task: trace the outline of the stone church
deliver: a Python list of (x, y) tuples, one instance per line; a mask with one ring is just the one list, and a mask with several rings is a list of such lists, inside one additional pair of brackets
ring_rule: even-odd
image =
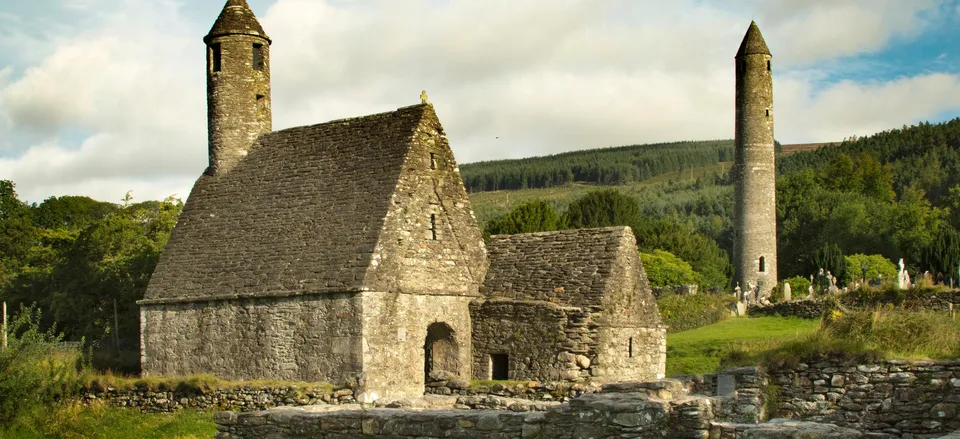
[(462, 378), (556, 380), (642, 380), (664, 376), (665, 333), (629, 228), (605, 228), (495, 237), (484, 243), (447, 138), (432, 105), (425, 102), (385, 113), (272, 131), (270, 80), (270, 40), (244, 0), (229, 0), (205, 40), (207, 51), (209, 166), (195, 183), (152, 278), (141, 305), (141, 365), (145, 375), (184, 375), (206, 373), (229, 379), (273, 379), (351, 384), (359, 401), (421, 395), (430, 376), (453, 374)]

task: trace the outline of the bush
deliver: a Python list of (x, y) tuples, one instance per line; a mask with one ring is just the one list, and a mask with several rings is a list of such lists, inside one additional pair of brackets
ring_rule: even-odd
[(873, 255), (855, 254), (845, 257), (848, 274), (847, 282), (860, 282), (862, 274), (862, 266), (866, 265), (866, 278), (867, 282), (877, 279), (880, 275), (885, 282), (891, 282), (897, 279), (898, 271), (895, 264), (881, 255)]
[(675, 286), (696, 284), (700, 283), (700, 275), (693, 270), (690, 264), (669, 252), (662, 250), (653, 250), (652, 253), (640, 253), (640, 257), (642, 264), (651, 286), (663, 287), (664, 286)]
[(657, 302), (663, 322), (668, 328), (669, 333), (678, 332), (713, 324), (725, 319), (729, 316), (729, 307), (733, 300), (732, 296), (726, 297), (707, 294), (692, 295), (684, 295), (668, 294), (660, 298)]
[(34, 410), (42, 406), (51, 405), (56, 401), (72, 395), (77, 390), (79, 381), (78, 365), (82, 357), (80, 348), (62, 344), (62, 334), (56, 334), (54, 330), (40, 331), (39, 326), (41, 315), (40, 310), (32, 307), (23, 307), (12, 319), (8, 329), (8, 348), (0, 352), (0, 424), (11, 423), (22, 413)]
[(779, 285), (781, 291), (783, 291), (783, 286), (785, 283), (789, 283), (791, 287), (791, 291), (793, 299), (796, 300), (807, 296), (809, 287), (811, 284), (808, 278), (805, 278), (801, 276), (796, 276), (782, 280)]

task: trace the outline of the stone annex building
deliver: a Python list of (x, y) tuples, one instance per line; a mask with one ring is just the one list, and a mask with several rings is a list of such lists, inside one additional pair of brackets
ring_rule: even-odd
[(421, 396), (429, 376), (543, 380), (648, 380), (662, 377), (665, 371), (665, 333), (629, 228), (621, 227), (493, 237), (485, 246), (448, 141), (432, 105), (425, 103), (389, 112), (272, 132), (270, 90), (270, 41), (244, 0), (229, 0), (204, 41), (207, 47), (209, 166), (194, 185), (141, 304), (142, 370), (147, 375), (213, 374), (224, 378), (317, 381), (352, 384), (361, 403), (381, 397)]

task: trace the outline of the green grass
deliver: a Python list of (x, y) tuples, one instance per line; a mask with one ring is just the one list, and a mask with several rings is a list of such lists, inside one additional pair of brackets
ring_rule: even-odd
[(253, 388), (268, 387), (288, 387), (304, 390), (308, 389), (322, 393), (328, 393), (334, 391), (334, 386), (327, 383), (317, 382), (313, 383), (305, 382), (295, 382), (266, 380), (228, 381), (209, 375), (196, 375), (184, 377), (130, 377), (108, 373), (90, 373), (80, 376), (80, 387), (85, 390), (101, 391), (109, 387), (121, 390), (146, 389), (154, 391), (167, 391), (171, 390), (192, 391), (202, 393), (219, 389), (231, 389), (247, 387)]
[(667, 377), (682, 374), (699, 374), (716, 372), (722, 358), (727, 352), (749, 345), (776, 343), (799, 339), (814, 332), (819, 327), (819, 320), (776, 317), (761, 317), (759, 318), (733, 318), (695, 329), (667, 335)]
[(48, 438), (69, 439), (125, 439), (129, 438), (152, 439), (189, 439), (212, 438), (216, 433), (216, 425), (213, 421), (213, 413), (193, 410), (181, 410), (174, 413), (150, 414), (140, 413), (137, 409), (113, 407), (98, 403), (88, 406), (74, 404), (42, 409), (23, 417), (12, 426), (0, 427), (0, 437), (8, 439), (44, 439)]

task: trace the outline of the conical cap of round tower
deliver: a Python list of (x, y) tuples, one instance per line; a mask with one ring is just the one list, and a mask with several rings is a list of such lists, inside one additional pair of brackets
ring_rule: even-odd
[(233, 35), (237, 34), (258, 36), (263, 38), (270, 42), (270, 38), (266, 34), (254, 14), (245, 0), (228, 0), (215, 23), (208, 34), (203, 40), (208, 44), (212, 38), (225, 35)]
[(771, 55), (771, 54), (759, 29), (755, 21), (752, 21), (743, 39), (736, 57), (740, 57), (746, 55), (760, 54)]

